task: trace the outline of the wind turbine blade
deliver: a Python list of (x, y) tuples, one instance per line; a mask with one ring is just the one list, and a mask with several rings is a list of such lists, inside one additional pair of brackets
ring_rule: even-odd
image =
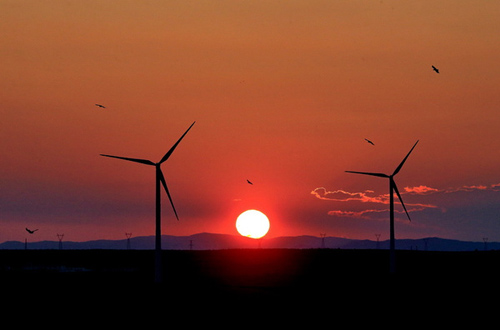
[(407, 210), (402, 199), (397, 187), (393, 179), (391, 177), (392, 183), (393, 188), (397, 195), (404, 209), (409, 220), (410, 222), (411, 220), (411, 219)]
[(385, 174), (381, 173), (362, 172), (352, 171), (344, 171), (348, 173), (360, 174), (374, 176), (386, 178), (389, 178), (389, 176)]
[(159, 177), (162, 184), (166, 192), (171, 204), (175, 215), (178, 221), (179, 219), (177, 213), (167, 186), (165, 179), (161, 170), (159, 170)]
[(418, 139), (416, 142), (409, 152), (403, 160), (396, 169), (393, 174), (393, 176), (397, 174), (400, 170), (407, 159), (419, 141)]
[(130, 161), (144, 164), (149, 165), (156, 165), (152, 161), (141, 159), (132, 158), (115, 156), (103, 154), (99, 154), (102, 156), (107, 157), (120, 159)]
[(168, 159), (175, 149), (180, 142), (188, 132), (195, 123), (194, 121), (189, 128), (186, 131), (179, 139), (171, 148), (163, 157), (160, 161), (159, 164), (163, 163), (164, 162)]

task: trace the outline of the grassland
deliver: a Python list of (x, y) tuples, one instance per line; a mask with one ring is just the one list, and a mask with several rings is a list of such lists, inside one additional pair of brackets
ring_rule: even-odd
[[(329, 288), (339, 281), (354, 281), (358, 278), (364, 278), (367, 282), (375, 281), (413, 279), (425, 282), (431, 279), (437, 280), (451, 277), (468, 281), (479, 279), (483, 282), (500, 277), (500, 251), (450, 252), (397, 251), (397, 275), (388, 274), (388, 251), (382, 250), (283, 249), (235, 249), (229, 250), (195, 251), (163, 251), (164, 277), (164, 284), (175, 283), (176, 289), (184, 286), (202, 288), (216, 287), (230, 290), (244, 287), (251, 288), (277, 289), (319, 287)], [(118, 283), (145, 284), (153, 282), (154, 252), (145, 250), (0, 250), (0, 276), (14, 283), (20, 281), (76, 284), (80, 282), (108, 284)]]
[[(397, 310), (413, 319), (417, 309), (421, 320), (435, 320), (445, 311), (476, 317), (484, 301), (494, 301), (499, 292), (500, 264), (500, 251), (450, 252), (397, 251), (397, 274), (389, 274), (389, 252), (385, 250), (281, 249), (236, 249), (229, 250), (185, 251), (163, 250), (164, 277), (161, 285), (154, 284), (154, 250), (0, 250), (0, 282), (3, 286), (2, 298), (13, 311), (18, 311), (19, 307), (51, 313), (62, 310), (80, 320), (106, 320), (113, 322), (120, 317), (138, 317), (159, 310), (170, 317), (186, 315), (185, 311), (202, 311), (211, 315), (221, 315), (229, 312), (245, 314), (256, 309), (265, 310), (269, 320), (285, 317), (292, 326), (296, 317), (335, 315), (335, 318), (350, 322), (363, 320), (352, 319), (353, 311), (383, 316), (390, 310)], [(3, 315), (10, 315), (7, 309)]]

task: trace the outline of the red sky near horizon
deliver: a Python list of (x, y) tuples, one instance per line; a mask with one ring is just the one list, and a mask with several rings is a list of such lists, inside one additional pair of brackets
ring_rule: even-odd
[(499, 112), (500, 98), (500, 3), (492, 1), (220, 1), (0, 1), (0, 128), (0, 187), (0, 241), (25, 239), (25, 227), (40, 229), (29, 240), (56, 240), (56, 233), (65, 233), (65, 240), (120, 239), (129, 231), (135, 236), (154, 234), (154, 168), (103, 157), (101, 153), (158, 161), (194, 120), (195, 124), (162, 168), (181, 220), (177, 222), (163, 195), (163, 234), (188, 235), (203, 232), (236, 234), (235, 218), (246, 209), (259, 209), (268, 215), (271, 225), (268, 236), (325, 234), (351, 238), (388, 239), (388, 180), (345, 173), (345, 170), (392, 173), (415, 142), (421, 140), (395, 179), (413, 221), (408, 223), (400, 205), (396, 205), (396, 238), (440, 237), (481, 241), (486, 236), (491, 241), (500, 240)]

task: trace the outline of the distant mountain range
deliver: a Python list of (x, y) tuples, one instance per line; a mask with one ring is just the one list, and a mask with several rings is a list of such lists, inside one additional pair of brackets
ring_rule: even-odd
[[(372, 240), (361, 240), (332, 237), (299, 236), (293, 237), (281, 237), (257, 240), (236, 235), (201, 233), (189, 236), (178, 236), (162, 235), (162, 248), (166, 250), (209, 250), (232, 249), (265, 248), (313, 249), (318, 248), (341, 249), (389, 249), (389, 240), (377, 242)], [(396, 240), (396, 248), (402, 250), (441, 251), (467, 251), (500, 250), (500, 242), (471, 242), (430, 237), (421, 239), (402, 239)], [(127, 249), (127, 239), (120, 240), (95, 240), (82, 242), (62, 241), (63, 249)], [(154, 249), (154, 236), (140, 236), (130, 238), (130, 248), (139, 250)], [(40, 241), (38, 242), (28, 242), (27, 249), (59, 249), (59, 241)], [(0, 244), (0, 249), (25, 249), (25, 243), (17, 241), (8, 241)]]

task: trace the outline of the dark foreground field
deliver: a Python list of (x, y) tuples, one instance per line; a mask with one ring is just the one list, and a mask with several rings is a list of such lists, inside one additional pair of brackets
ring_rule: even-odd
[(74, 302), (90, 296), (96, 303), (117, 304), (149, 304), (149, 297), (182, 307), (202, 306), (215, 309), (233, 307), (242, 304), (257, 306), (292, 306), (303, 310), (320, 308), (359, 308), (363, 305), (386, 310), (383, 302), (389, 301), (393, 307), (422, 306), (446, 307), (452, 304), (473, 308), (482, 303), (482, 299), (496, 297), (499, 293), (500, 265), (500, 251), (450, 252), (397, 251), (397, 274), (389, 274), (389, 255), (387, 250), (346, 250), (251, 249), (243, 250), (185, 251), (163, 251), (164, 280), (162, 285), (154, 285), (154, 251), (132, 250), (0, 250), (0, 283), (10, 292), (40, 300), (40, 296), (50, 292), (52, 298), (61, 296), (59, 302)]

